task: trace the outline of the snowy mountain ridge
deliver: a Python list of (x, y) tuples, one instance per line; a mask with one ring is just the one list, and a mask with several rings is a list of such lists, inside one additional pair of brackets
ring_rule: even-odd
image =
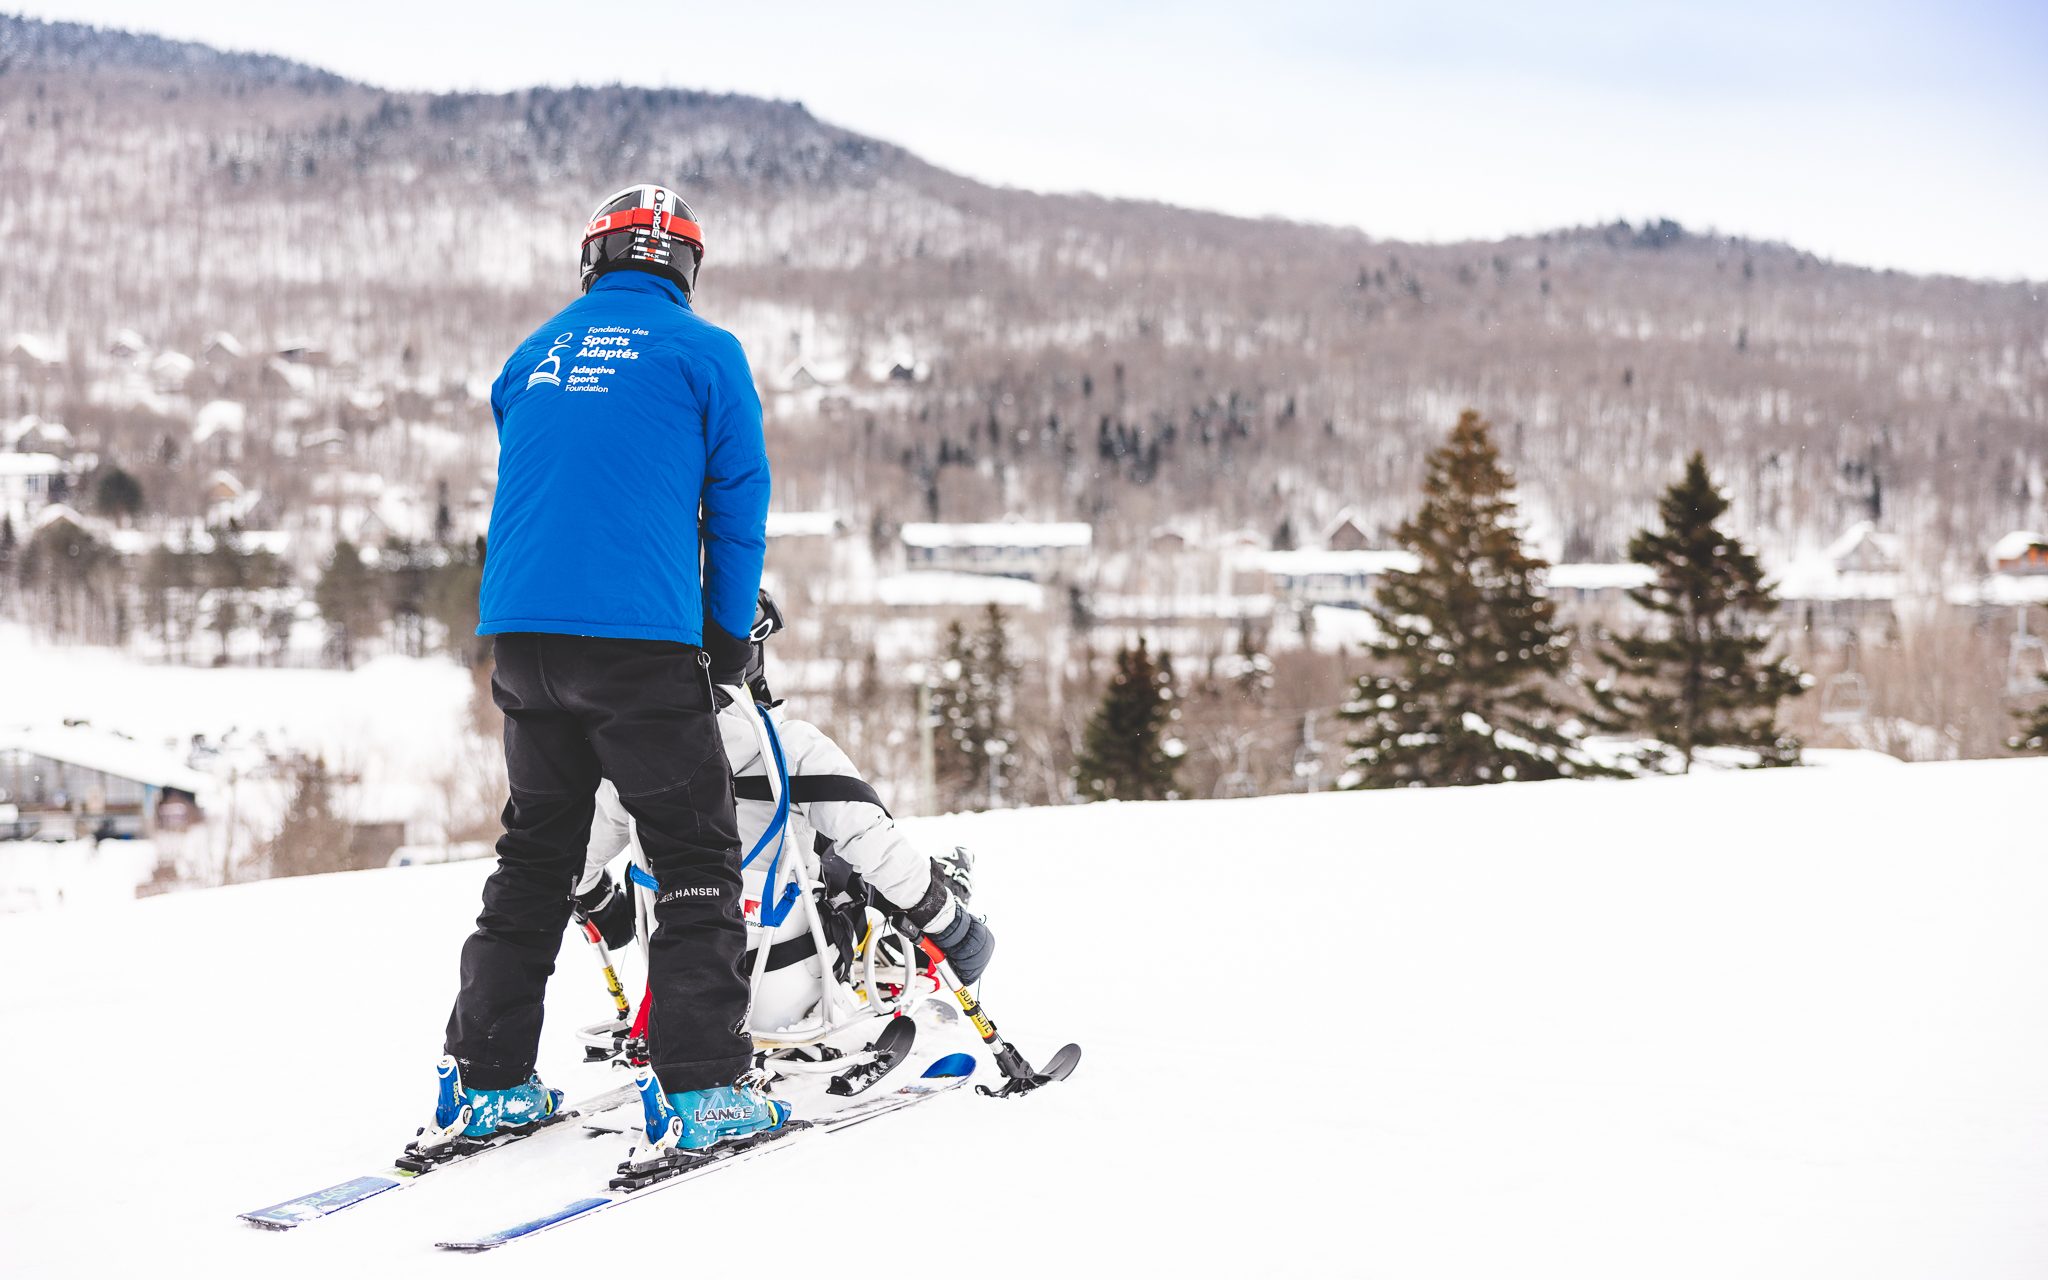
[[(821, 120), (792, 102), (621, 86), (474, 94), (389, 93), (280, 60), (0, 16), (0, 218), (19, 247), (0, 292), (22, 373), (0, 389), (0, 416), (32, 413), (75, 429), (81, 447), (141, 469), (151, 491), (189, 502), (159, 459), (209, 397), (226, 395), (330, 462), (367, 464), (378, 429), (446, 432), (481, 443), (488, 420), (472, 393), (531, 324), (567, 297), (576, 228), (598, 193), (657, 174), (687, 189), (712, 239), (702, 306), (743, 336), (765, 381), (798, 367), (823, 376), (770, 408), (791, 440), (834, 447), (792, 452), (784, 489), (800, 507), (846, 510), (855, 522), (1022, 516), (1093, 521), (1105, 548), (1137, 545), (1168, 518), (1268, 533), (1283, 513), (1307, 529), (1349, 506), (1367, 528), (1392, 524), (1410, 501), (1422, 450), (1468, 405), (1497, 420), (1535, 515), (1577, 561), (1613, 558), (1685, 452), (1706, 446), (1747, 530), (1783, 554), (1826, 544), (1857, 519), (1880, 520), (1916, 562), (1979, 563), (1990, 541), (2039, 513), (2048, 316), (2035, 289), (1844, 268), (1791, 248), (1656, 224), (1577, 228), (1483, 244), (1399, 245), (1344, 228), (1241, 219), (1154, 204), (988, 187)], [(122, 393), (117, 331), (203, 367), (199, 378), (161, 369), (153, 395)], [(107, 205), (140, 210), (115, 258), (76, 255), (68, 231)], [(472, 454), (446, 451), (411, 463), (465, 492), (481, 480)], [(281, 447), (251, 439), (237, 462), (262, 487)], [(879, 386), (828, 373), (901, 363), (907, 378)], [(249, 353), (241, 363), (203, 356), (221, 332)]]

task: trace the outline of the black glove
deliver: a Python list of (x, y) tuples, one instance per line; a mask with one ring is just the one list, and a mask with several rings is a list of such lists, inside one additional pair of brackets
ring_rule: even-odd
[(703, 650), (709, 660), (710, 675), (717, 686), (739, 685), (744, 682), (753, 647), (748, 640), (730, 634), (707, 616), (703, 623)]
[(614, 949), (624, 948), (636, 938), (635, 913), (630, 895), (621, 891), (606, 873), (600, 873), (599, 881), (589, 891), (571, 896), (577, 920), (588, 920), (596, 924), (607, 946)]

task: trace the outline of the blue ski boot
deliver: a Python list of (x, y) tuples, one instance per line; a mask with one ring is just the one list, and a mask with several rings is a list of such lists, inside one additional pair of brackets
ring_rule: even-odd
[(464, 1088), (455, 1058), (444, 1055), (437, 1065), (438, 1093), (433, 1126), (420, 1134), (419, 1145), (427, 1148), (462, 1138), (484, 1138), (501, 1131), (531, 1128), (552, 1116), (563, 1102), (563, 1092), (545, 1087), (536, 1074), (524, 1083), (507, 1089), (484, 1090)]
[(650, 1068), (642, 1067), (636, 1073), (635, 1082), (641, 1096), (648, 1142), (658, 1150), (703, 1150), (723, 1141), (781, 1128), (790, 1118), (791, 1108), (785, 1103), (765, 1097), (762, 1078), (750, 1072), (733, 1085), (671, 1094), (665, 1093)]

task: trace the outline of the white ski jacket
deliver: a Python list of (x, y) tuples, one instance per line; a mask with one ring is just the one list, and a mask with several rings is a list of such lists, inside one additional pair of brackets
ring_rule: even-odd
[[(779, 878), (786, 885), (789, 859), (811, 852), (814, 833), (823, 835), (867, 883), (900, 909), (915, 905), (925, 893), (931, 878), (931, 861), (902, 835), (889, 815), (872, 802), (816, 800), (791, 804)], [(789, 777), (838, 775), (858, 780), (862, 776), (843, 750), (815, 725), (771, 712)], [(639, 852), (637, 833), (610, 779), (601, 784), (579, 893), (594, 887), (605, 867), (623, 851)], [(752, 704), (736, 701), (719, 713), (719, 727), (735, 779), (767, 777), (774, 763), (762, 759), (761, 737)], [(753, 849), (773, 819), (774, 803), (740, 798), (736, 804), (742, 856)], [(772, 844), (745, 870), (749, 924), (764, 893), (762, 881), (774, 852)], [(801, 912), (775, 932), (777, 941), (801, 922)]]

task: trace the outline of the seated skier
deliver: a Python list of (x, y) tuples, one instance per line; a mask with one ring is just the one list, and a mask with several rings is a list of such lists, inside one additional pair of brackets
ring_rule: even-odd
[[(720, 698), (719, 726), (734, 779), (742, 851), (759, 848), (777, 810), (770, 778), (776, 762), (763, 756), (763, 735), (755, 705), (768, 709), (789, 781), (788, 827), (781, 839), (798, 846), (817, 838), (829, 892), (859, 904), (871, 890), (888, 913), (904, 917), (944, 953), (962, 982), (977, 982), (993, 954), (994, 938), (986, 923), (966, 910), (971, 858), (963, 849), (934, 859), (912, 845), (844, 751), (816, 725), (782, 716), (765, 677), (765, 641), (783, 626), (783, 617), (767, 590), (760, 591), (743, 698)], [(801, 911), (780, 915), (764, 876), (771, 857), (766, 849), (748, 870), (746, 911), (750, 922), (764, 925), (770, 952), (765, 980), (755, 986), (751, 1024), (769, 1028), (791, 1024), (815, 1001), (823, 966), (832, 965), (842, 975), (860, 941), (859, 924), (828, 920), (828, 942), (839, 955), (817, 956)], [(623, 946), (635, 936), (632, 898), (610, 875), (606, 865), (635, 842), (633, 825), (609, 780), (600, 786), (584, 875), (574, 896), (578, 918), (592, 921), (611, 946)], [(694, 1145), (689, 1120), (648, 1097), (648, 1135), (658, 1142), (661, 1130), (680, 1122), (683, 1146)], [(757, 956), (749, 950), (744, 971), (752, 972)]]

